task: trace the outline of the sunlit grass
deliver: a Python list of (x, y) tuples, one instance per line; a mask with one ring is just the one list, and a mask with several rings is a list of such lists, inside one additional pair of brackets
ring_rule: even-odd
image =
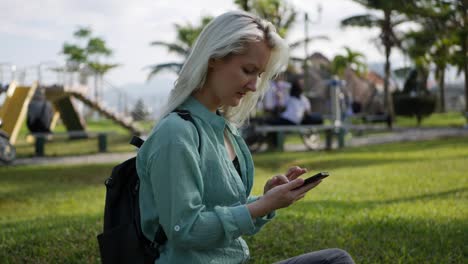
[[(331, 247), (343, 248), (352, 254), (357, 263), (465, 263), (468, 255), (468, 202), (468, 138), (459, 138), (354, 148), (331, 152), (277, 153), (273, 152), (255, 155), (256, 177), (253, 194), (261, 194), (264, 182), (273, 175), (285, 171), (289, 166), (298, 165), (308, 168), (311, 173), (318, 171), (329, 171), (331, 176), (298, 203), (278, 212), (278, 216), (254, 237), (245, 237), (251, 247), (252, 263), (269, 263), (310, 251)], [(44, 166), (0, 167), (0, 259), (5, 263), (100, 263), (96, 237), (102, 228), (102, 220), (105, 192), (103, 182), (110, 172), (112, 165), (77, 165), (71, 166)]]

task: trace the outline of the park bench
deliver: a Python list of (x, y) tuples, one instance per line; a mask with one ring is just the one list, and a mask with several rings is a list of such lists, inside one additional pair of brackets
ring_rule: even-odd
[(357, 134), (362, 134), (366, 131), (384, 131), (389, 129), (385, 126), (381, 125), (369, 125), (365, 124), (355, 125), (348, 124), (336, 125), (263, 125), (255, 125), (254, 128), (255, 133), (263, 134), (268, 133), (274, 133), (276, 150), (280, 151), (284, 151), (284, 142), (286, 134), (296, 133), (303, 134), (324, 134), (325, 140), (325, 150), (331, 150), (332, 148), (334, 139), (336, 139), (338, 148), (343, 148), (345, 145), (345, 135), (347, 131), (357, 132)]
[(41, 157), (44, 156), (45, 150), (45, 146), (46, 142), (52, 138), (61, 137), (68, 137), (74, 140), (94, 138), (97, 138), (97, 145), (98, 151), (102, 153), (107, 152), (107, 139), (109, 134), (114, 134), (114, 132), (110, 132), (106, 131), (98, 132), (73, 131), (72, 131), (66, 132), (44, 133), (31, 133), (30, 135), (34, 138), (35, 152), (35, 156)]
[(325, 137), (325, 141), (326, 149), (328, 150), (332, 149), (333, 137), (336, 136), (338, 143), (338, 147), (344, 147), (344, 130), (339, 127), (332, 125), (255, 125), (254, 128), (255, 133), (274, 133), (275, 141), (275, 145), (278, 151), (284, 151), (284, 145), (285, 135), (290, 133), (311, 134), (317, 134), (324, 133)]

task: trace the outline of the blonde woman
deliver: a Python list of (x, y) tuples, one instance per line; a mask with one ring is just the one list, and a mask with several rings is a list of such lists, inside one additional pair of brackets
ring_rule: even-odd
[[(151, 241), (160, 225), (167, 237), (167, 242), (161, 246), (158, 264), (213, 263), (246, 263), (251, 253), (241, 235), (253, 235), (275, 216), (275, 210), (287, 207), (305, 196), (307, 192), (318, 184), (302, 186), (304, 180), (298, 177), (307, 171), (303, 168), (293, 167), (284, 175), (274, 176), (265, 184), (263, 197), (250, 197), (254, 176), (254, 166), (251, 155), (236, 127), (245, 123), (249, 113), (266, 91), (269, 81), (288, 64), (288, 45), (280, 38), (272, 24), (245, 12), (236, 11), (226, 13), (216, 18), (203, 29), (180, 73), (159, 121), (137, 155), (137, 170), (141, 181), (140, 194), (141, 225), (145, 236)], [(309, 253), (283, 262), (288, 263), (336, 263), (353, 263), (351, 257), (344, 251), (336, 249)], [(176, 113), (176, 109), (188, 112), (194, 121), (189, 122)]]

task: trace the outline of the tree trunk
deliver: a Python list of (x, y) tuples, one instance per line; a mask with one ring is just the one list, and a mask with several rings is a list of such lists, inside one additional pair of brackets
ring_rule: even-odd
[(466, 22), (467, 21), (468, 13), (466, 6), (467, 5), (465, 1), (461, 1), (461, 6), (463, 11), (464, 9), (463, 15), (463, 19), (465, 22), (463, 28), (463, 33), (461, 39), (462, 44), (463, 64), (464, 75), (465, 93), (465, 116), (467, 120), (467, 124), (468, 122), (468, 60), (467, 56), (468, 52), (468, 36), (467, 34), (468, 30), (468, 26)]
[[(465, 114), (468, 115), (468, 60), (467, 56), (463, 56), (464, 78), (465, 92)], [(464, 55), (468, 54), (468, 43), (467, 45), (468, 40), (466, 38), (463, 42), (462, 49)], [(468, 123), (468, 118), (467, 121)]]
[(440, 97), (440, 112), (444, 113), (446, 112), (445, 103), (445, 80), (444, 82), (445, 76), (445, 67), (438, 67), (437, 71), (438, 71), (439, 80), (438, 81), (439, 85)]
[(98, 96), (100, 100), (103, 100), (104, 96), (104, 85), (103, 74), (99, 74), (99, 94)]
[[(386, 57), (385, 65), (384, 88), (384, 106), (385, 110), (392, 120), (394, 120), (394, 115), (393, 104), (391, 99), (391, 95), (389, 87), (389, 82), (391, 65), (390, 64), (391, 46), (390, 35), (389, 37), (390, 31), (390, 11), (385, 10), (384, 12), (385, 20), (385, 24), (383, 28), (383, 43), (385, 47), (385, 59)], [(390, 121), (390, 129), (392, 127)]]
[(94, 76), (94, 97), (95, 101), (98, 101), (98, 95), (99, 97), (98, 92), (99, 94), (98, 89), (98, 76), (96, 73)]

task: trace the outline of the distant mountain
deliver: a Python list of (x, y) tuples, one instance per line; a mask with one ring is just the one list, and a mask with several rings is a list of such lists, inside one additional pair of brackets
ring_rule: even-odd
[(369, 63), (368, 66), (368, 70), (371, 71), (372, 71), (380, 75), (380, 76), (384, 76), (385, 71), (384, 68), (384, 62), (376, 62), (372, 63)]
[(175, 80), (174, 79), (164, 78), (154, 78), (151, 82), (131, 83), (118, 86), (106, 85), (104, 92), (104, 103), (109, 107), (119, 112), (123, 112), (125, 108), (125, 103), (127, 106), (127, 111), (131, 111), (134, 107), (138, 99), (142, 99), (145, 105), (152, 114), (152, 118), (158, 114), (160, 109), (167, 99), (168, 96)]

